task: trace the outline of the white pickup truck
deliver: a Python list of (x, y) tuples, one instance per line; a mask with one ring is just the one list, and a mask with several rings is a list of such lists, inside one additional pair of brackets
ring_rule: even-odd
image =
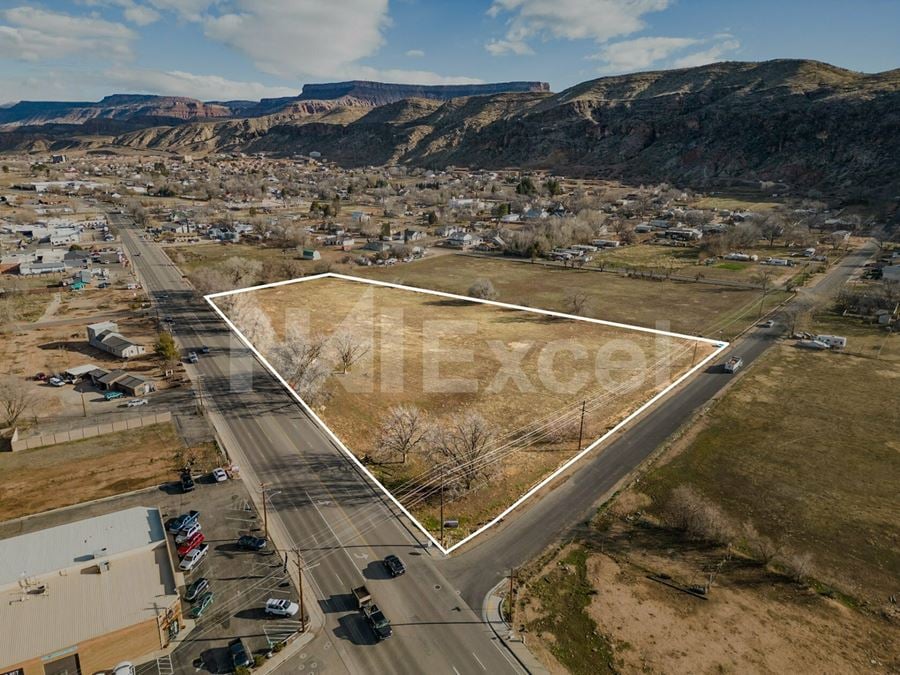
[(724, 371), (727, 373), (734, 373), (743, 366), (743, 362), (742, 358), (737, 356), (733, 356), (726, 361), (724, 365)]

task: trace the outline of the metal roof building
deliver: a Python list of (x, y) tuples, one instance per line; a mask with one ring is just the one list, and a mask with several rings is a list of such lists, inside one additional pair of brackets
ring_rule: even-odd
[(160, 513), (156, 508), (138, 507), (14, 537), (0, 541), (0, 635), (4, 644), (0, 658), (0, 670), (25, 675), (51, 675), (65, 671), (89, 673), (107, 670), (122, 660), (134, 660), (165, 647), (181, 627), (180, 605), (175, 574)]

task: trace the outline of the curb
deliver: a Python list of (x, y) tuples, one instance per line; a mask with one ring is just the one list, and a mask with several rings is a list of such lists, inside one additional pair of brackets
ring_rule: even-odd
[(502, 590), (507, 586), (507, 580), (503, 580), (488, 592), (482, 605), (482, 621), (488, 625), (498, 640), (513, 658), (520, 669), (529, 675), (550, 675), (549, 671), (543, 666), (527, 647), (523, 637), (515, 638), (511, 627), (502, 617), (501, 608), (505, 595)]

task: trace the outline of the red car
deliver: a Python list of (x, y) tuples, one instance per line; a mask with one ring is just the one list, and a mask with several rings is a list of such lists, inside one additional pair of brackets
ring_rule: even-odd
[(199, 532), (190, 539), (179, 546), (177, 550), (179, 557), (183, 557), (192, 550), (196, 548), (204, 542), (205, 538), (202, 532)]

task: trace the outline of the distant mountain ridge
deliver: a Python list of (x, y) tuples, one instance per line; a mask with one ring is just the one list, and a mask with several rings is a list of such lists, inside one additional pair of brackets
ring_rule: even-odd
[(253, 117), (242, 107), (241, 118), (143, 126), (133, 120), (118, 132), (110, 124), (93, 139), (70, 128), (23, 127), (0, 137), (0, 148), (21, 150), (112, 145), (190, 153), (227, 151), (264, 152), (283, 157), (315, 151), (345, 167), (397, 163), (435, 168), (451, 165), (487, 168), (540, 168), (566, 174), (620, 179), (633, 182), (665, 182), (698, 187), (757, 181), (777, 181), (802, 189), (897, 196), (900, 187), (900, 69), (868, 75), (808, 60), (776, 60), (764, 62), (725, 62), (692, 68), (606, 77), (584, 82), (556, 94), (543, 89), (448, 98), (416, 97), (389, 99), (422, 91), (415, 86), (350, 83), (316, 85), (299, 96), (270, 103), (277, 111)]
[(550, 91), (546, 82), (514, 82), (466, 85), (412, 85), (385, 83), (370, 81), (349, 81), (339, 83), (307, 84), (296, 97), (264, 98), (259, 101), (244, 101), (204, 102), (194, 98), (138, 94), (116, 94), (107, 96), (98, 102), (21, 101), (0, 108), (0, 127), (31, 126), (46, 124), (78, 124), (94, 118), (129, 120), (145, 118), (154, 123), (176, 123), (222, 118), (255, 117), (276, 113), (291, 108), (293, 112), (314, 113), (340, 105), (374, 107), (408, 98), (420, 98), (447, 100), (454, 97), (497, 94), (507, 92)]

